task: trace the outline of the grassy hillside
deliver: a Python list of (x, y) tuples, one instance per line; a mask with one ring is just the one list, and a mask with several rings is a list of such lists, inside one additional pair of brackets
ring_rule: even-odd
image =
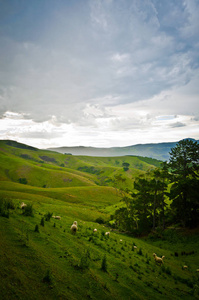
[[(194, 237), (179, 236), (170, 233), (170, 241), (157, 241), (133, 238), (123, 234), (111, 231), (109, 238), (104, 235), (106, 228), (96, 223), (79, 219), (78, 212), (76, 217), (79, 229), (75, 236), (70, 233), (70, 227), (73, 221), (77, 206), (73, 207), (68, 215), (68, 208), (63, 201), (51, 201), (46, 196), (43, 202), (40, 197), (36, 202), (32, 199), (26, 202), (34, 203), (34, 217), (24, 216), (19, 206), (19, 200), (14, 201), (16, 209), (10, 211), (9, 218), (0, 217), (1, 230), (0, 235), (1, 240), (0, 257), (0, 275), (2, 279), (0, 283), (0, 292), (2, 299), (47, 299), (84, 299), (88, 298), (95, 299), (153, 299), (185, 299), (198, 298), (197, 286), (198, 282), (198, 274), (196, 270), (196, 263), (199, 257), (198, 252), (198, 240)], [(44, 226), (40, 225), (41, 219), (48, 211), (61, 212), (62, 220), (45, 221)], [(154, 251), (159, 255), (165, 255), (164, 266), (155, 265), (152, 255)], [(106, 254), (107, 267), (101, 264)], [(181, 269), (184, 264), (189, 265), (187, 270)], [(34, 231), (37, 224), (39, 228), (39, 232)], [(94, 228), (98, 229), (97, 233), (93, 233)], [(133, 245), (138, 247), (135, 251)]]
[[(130, 186), (132, 183), (132, 178), (159, 165), (161, 162), (154, 159), (132, 156), (108, 158), (104, 157), (99, 158), (83, 156), (76, 156), (60, 154), (55, 152), (41, 150), (23, 145), (12, 141), (0, 141), (0, 160), (1, 164), (0, 173), (0, 179), (8, 181), (18, 182), (26, 179), (28, 185), (50, 188), (58, 187), (81, 186), (102, 185), (111, 186), (113, 185), (112, 181), (115, 175), (121, 173), (127, 180)], [(129, 163), (129, 171), (125, 172), (122, 165), (125, 162)]]
[[(81, 157), (40, 150), (26, 145), (5, 141), (0, 141), (0, 267), (0, 299), (138, 299), (199, 299), (199, 274), (196, 270), (199, 266), (199, 236), (197, 232), (181, 233), (173, 229), (169, 229), (161, 236), (151, 236), (139, 239), (110, 229), (106, 224), (114, 208), (120, 205), (120, 199), (113, 183), (114, 174), (120, 174), (127, 179), (127, 184), (132, 185), (133, 177), (155, 167), (160, 162), (150, 159), (130, 156), (109, 158)], [(163, 266), (155, 264), (153, 257), (154, 251), (159, 256), (165, 255)], [(70, 227), (75, 219), (78, 223), (78, 230), (76, 235), (71, 234)], [(20, 207), (22, 201), (27, 204), (31, 215), (26, 215)], [(60, 216), (61, 220), (54, 219), (46, 220), (48, 212)], [(129, 171), (124, 171), (122, 165), (125, 161), (130, 164)], [(105, 231), (110, 231), (110, 236), (105, 235)], [(183, 269), (183, 265), (187, 265), (188, 269)], [(93, 232), (93, 228), (97, 228), (97, 232)], [(41, 225), (44, 217), (44, 226)]]

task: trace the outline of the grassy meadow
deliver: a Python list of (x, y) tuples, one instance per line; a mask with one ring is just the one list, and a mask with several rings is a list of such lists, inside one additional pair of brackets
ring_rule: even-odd
[[(120, 197), (114, 182), (114, 176), (121, 174), (126, 180), (126, 185), (131, 189), (135, 177), (159, 166), (160, 161), (153, 159), (133, 156), (117, 157), (101, 157), (75, 156), (38, 149), (14, 142), (8, 141), (0, 141), (0, 299), (119, 299), (199, 299), (199, 266), (199, 234), (197, 230), (191, 231), (182, 231), (170, 228), (160, 235), (151, 235), (138, 238), (128, 234), (108, 227), (108, 222), (117, 207), (121, 205)], [(163, 265), (156, 265), (153, 256), (154, 251), (159, 256), (165, 256)], [(20, 207), (21, 202), (26, 203), (31, 210), (32, 215), (26, 215)], [(70, 228), (75, 219), (78, 223), (78, 230), (75, 236), (71, 233)], [(47, 213), (62, 217), (59, 219), (47, 218)], [(129, 171), (124, 171), (123, 162), (129, 163)], [(98, 232), (92, 232), (95, 227)], [(184, 270), (183, 266), (189, 267)]]

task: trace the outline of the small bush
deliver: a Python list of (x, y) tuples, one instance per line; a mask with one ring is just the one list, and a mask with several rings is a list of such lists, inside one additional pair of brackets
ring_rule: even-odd
[(101, 266), (101, 270), (104, 270), (102, 271), (107, 272), (107, 262), (106, 255), (104, 255)]
[(103, 218), (102, 217), (98, 217), (95, 221), (96, 222), (99, 224), (104, 224), (105, 222)]
[(150, 264), (150, 262), (148, 258), (147, 257), (146, 263), (149, 264)]
[(7, 200), (3, 198), (1, 198), (0, 201), (0, 216), (4, 217), (9, 218), (9, 209), (15, 209), (15, 206), (13, 202), (11, 201), (13, 200)]
[(6, 202), (3, 200), (4, 201), (0, 202), (0, 216), (4, 217), (9, 218), (9, 210), (7, 209)]
[(137, 253), (140, 255), (143, 255), (141, 247)]
[(19, 183), (23, 184), (27, 184), (28, 182), (26, 178), (19, 178)]
[(42, 217), (41, 220), (40, 225), (44, 227), (44, 217)]
[(52, 283), (52, 277), (49, 270), (47, 270), (46, 274), (43, 279), (43, 283), (44, 282), (49, 284)]
[(46, 221), (50, 221), (50, 220), (52, 217), (53, 213), (47, 212), (49, 213), (45, 214), (45, 219)]
[(39, 226), (37, 225), (35, 225), (35, 230), (33, 231), (38, 232), (39, 232)]
[(7, 209), (11, 209), (14, 210), (15, 209), (15, 205), (12, 200), (5, 200)]
[(28, 216), (33, 216), (33, 209), (32, 205), (28, 204), (28, 205), (24, 207), (23, 214), (23, 215)]

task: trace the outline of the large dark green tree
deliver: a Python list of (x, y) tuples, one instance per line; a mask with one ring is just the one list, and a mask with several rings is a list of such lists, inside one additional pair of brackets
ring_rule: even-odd
[(172, 185), (170, 193), (170, 198), (172, 201), (172, 207), (174, 210), (175, 220), (179, 221), (184, 226), (196, 227), (199, 223), (199, 144), (193, 140), (187, 139), (181, 141), (177, 143), (175, 147), (171, 149), (170, 156), (169, 165), (172, 175), (173, 173)]
[(132, 198), (133, 198), (132, 202), (132, 206), (137, 213), (138, 225), (139, 232), (140, 231), (145, 231), (143, 232), (150, 231), (150, 230), (152, 226), (153, 214), (153, 208), (152, 204), (154, 199), (152, 192), (152, 186), (150, 180), (146, 178), (137, 178), (134, 183), (134, 191), (132, 194)]
[(165, 210), (166, 204), (165, 200), (166, 196), (166, 191), (168, 184), (168, 175), (167, 166), (163, 164), (163, 167), (150, 172), (146, 178), (139, 178), (135, 180), (134, 187), (135, 191), (132, 195), (133, 199), (133, 206), (137, 213), (138, 221), (140, 229), (141, 227), (145, 231), (150, 231), (152, 227), (154, 231), (158, 225), (165, 229)]
[(122, 203), (123, 202), (124, 206), (115, 211), (115, 215), (116, 225), (122, 230), (135, 231), (139, 233), (145, 232), (149, 232), (153, 228), (154, 231), (158, 225), (164, 229), (165, 229), (165, 214), (166, 202), (165, 202), (167, 186), (168, 186), (168, 167), (166, 163), (161, 168), (153, 170), (139, 177), (135, 178), (133, 191), (131, 191), (125, 187), (125, 182), (121, 176), (115, 177), (115, 181), (118, 183), (117, 186), (121, 186), (120, 184), (121, 182), (124, 188), (120, 188), (120, 194)]

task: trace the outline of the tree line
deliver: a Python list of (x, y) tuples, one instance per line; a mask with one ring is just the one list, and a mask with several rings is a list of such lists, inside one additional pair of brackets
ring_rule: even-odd
[(156, 169), (136, 178), (134, 182), (134, 190), (125, 189), (125, 179), (120, 175), (116, 176), (115, 180), (120, 186), (123, 185), (124, 187), (120, 189), (121, 199), (124, 205), (115, 211), (114, 217), (116, 226), (121, 230), (140, 233), (143, 232), (149, 232), (158, 228), (165, 229), (167, 225), (176, 224), (180, 226), (193, 228), (199, 226), (199, 144), (192, 140), (186, 139), (177, 143), (175, 147), (171, 149), (170, 154), (169, 162), (163, 162), (161, 167)]

